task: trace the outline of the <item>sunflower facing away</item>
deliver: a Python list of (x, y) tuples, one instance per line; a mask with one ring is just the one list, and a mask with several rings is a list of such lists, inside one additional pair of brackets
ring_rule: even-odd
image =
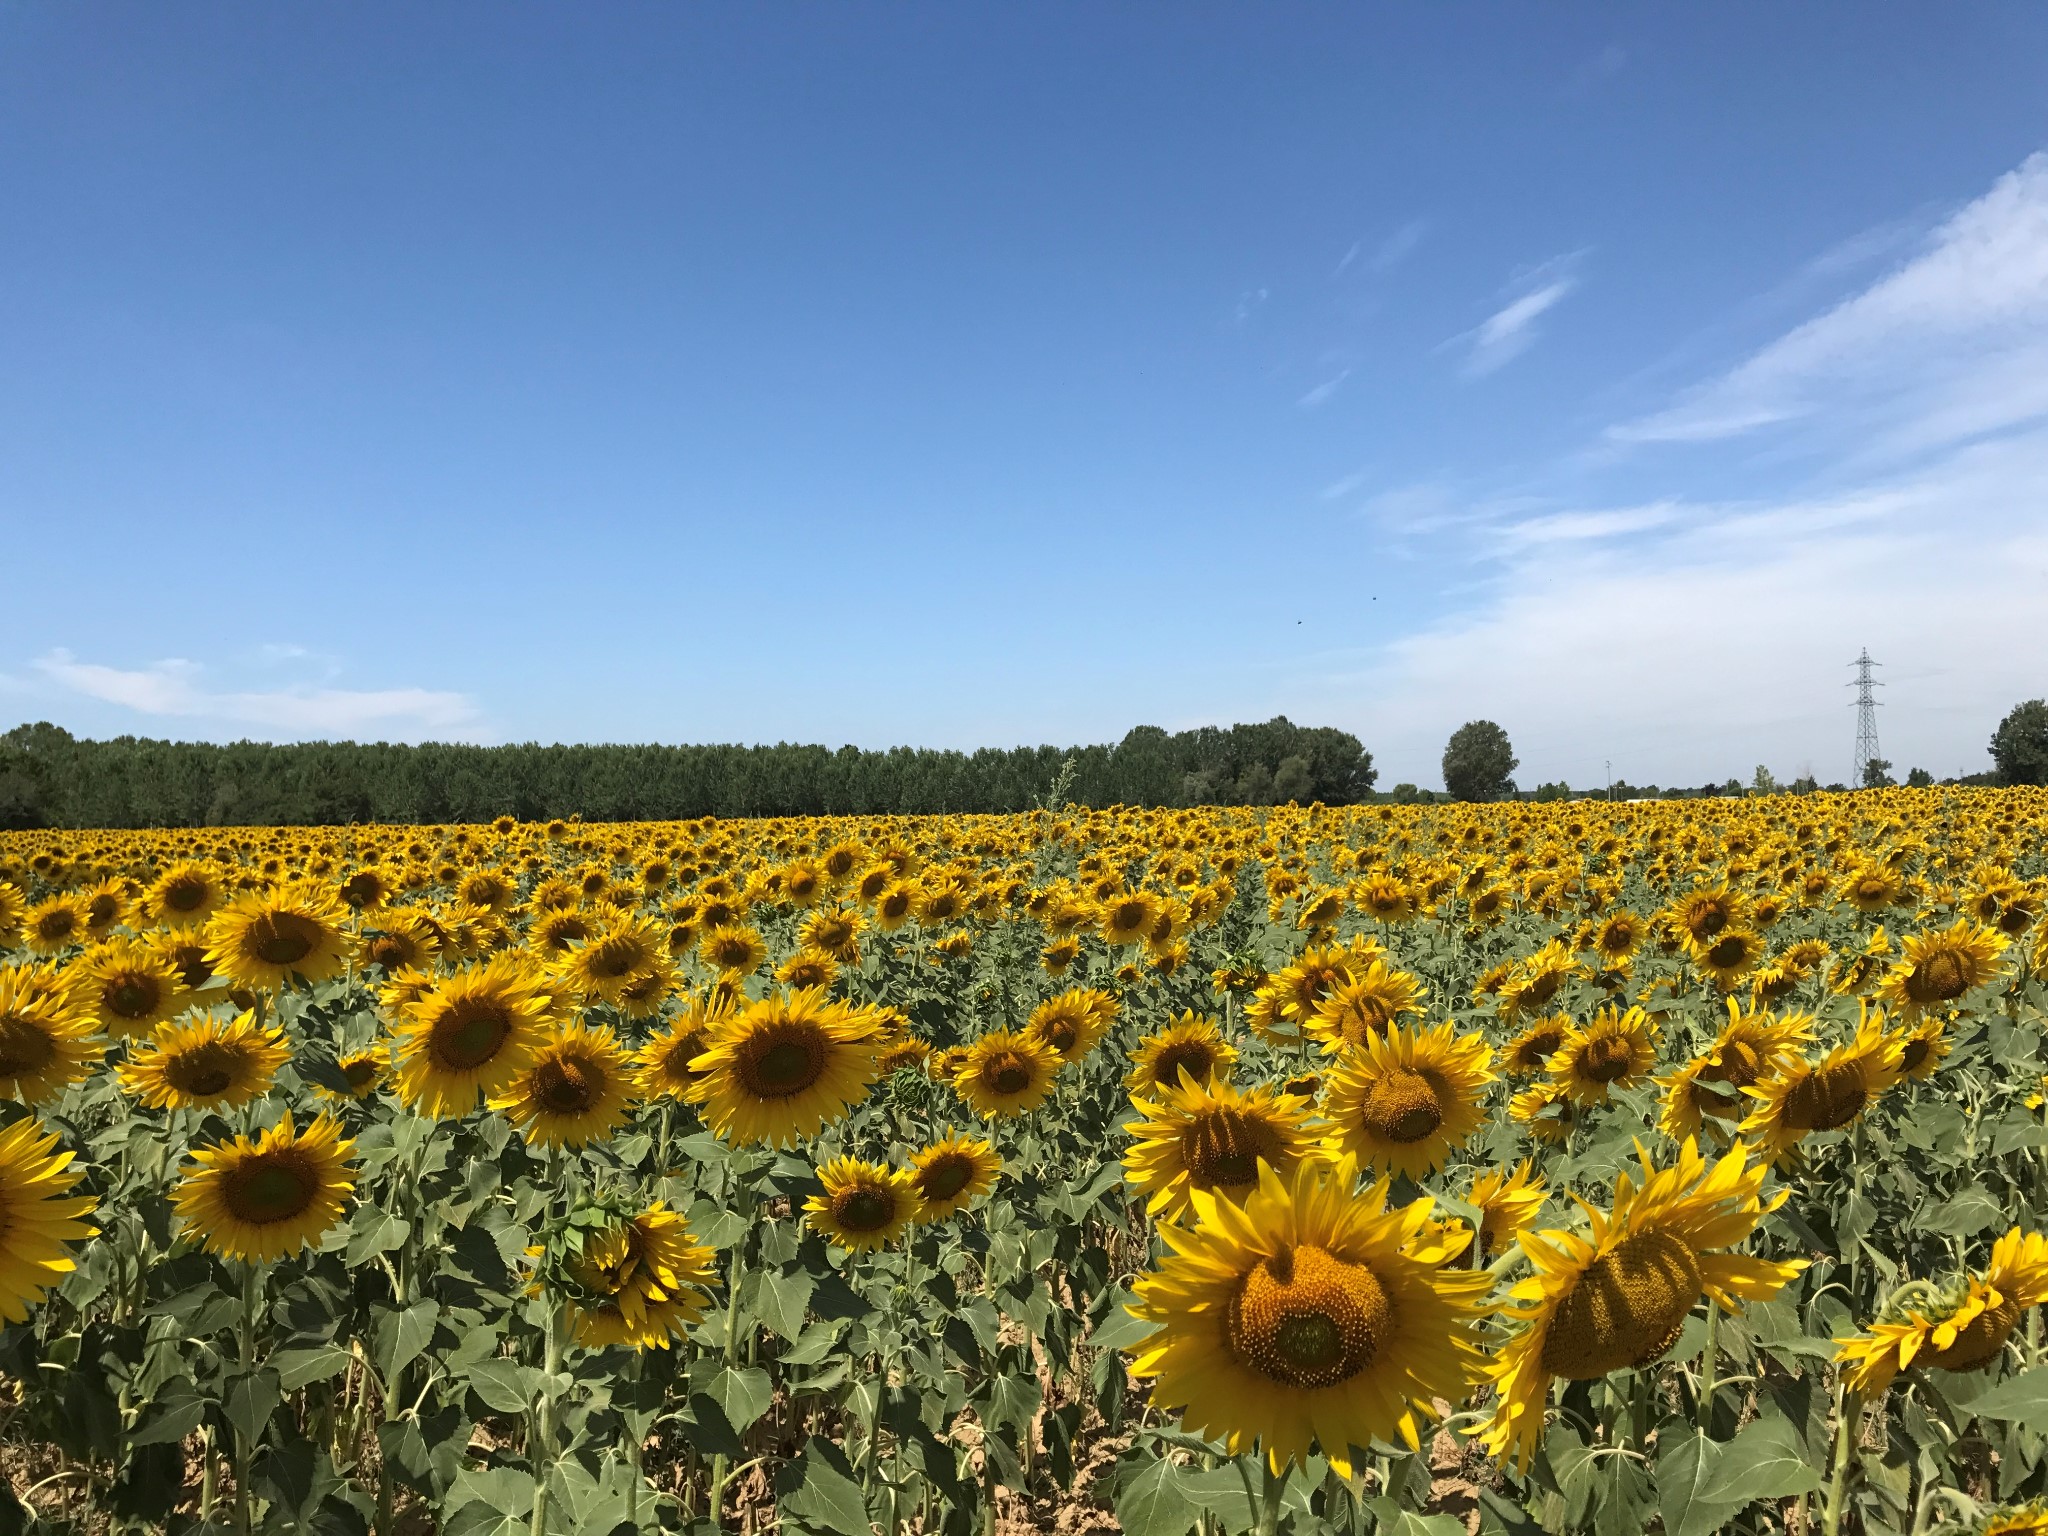
[(347, 915), (333, 891), (310, 881), (297, 881), (269, 891), (250, 892), (222, 906), (208, 919), (206, 934), (217, 973), (248, 989), (272, 993), (295, 979), (311, 984), (341, 974), (347, 966), (348, 942), (343, 930)]
[(1229, 1077), (1239, 1055), (1213, 1019), (1184, 1011), (1165, 1029), (1143, 1038), (1132, 1052), (1132, 1066), (1123, 1081), (1135, 1095), (1177, 1086), (1183, 1069), (1200, 1081), (1213, 1076)]
[(103, 1058), (105, 1047), (95, 1039), (91, 1023), (80, 1016), (67, 995), (41, 984), (24, 968), (0, 967), (0, 1096), (35, 1106), (55, 1099), (71, 1084), (88, 1078)]
[(823, 1189), (804, 1203), (807, 1223), (834, 1244), (858, 1253), (878, 1249), (899, 1238), (918, 1215), (919, 1195), (913, 1172), (874, 1162), (844, 1156), (832, 1158), (817, 1170)]
[(695, 1241), (684, 1218), (658, 1202), (641, 1213), (586, 1240), (584, 1252), (572, 1265), (573, 1278), (594, 1298), (571, 1304), (570, 1318), (575, 1340), (588, 1349), (623, 1344), (638, 1349), (668, 1347), (703, 1315), (713, 1279), (713, 1250)]
[(71, 1169), (72, 1153), (59, 1150), (59, 1138), (31, 1118), (24, 1118), (0, 1131), (0, 1318), (12, 1324), (26, 1321), (29, 1309), (76, 1267), (67, 1247), (98, 1234), (83, 1218), (94, 1210), (94, 1199), (69, 1195), (83, 1171)]
[(1554, 1083), (1583, 1105), (1605, 1104), (1614, 1088), (1629, 1088), (1646, 1079), (1655, 1065), (1659, 1027), (1656, 1020), (1638, 1006), (1622, 1011), (1610, 1006), (1602, 1009), (1584, 1025), (1572, 1024), (1546, 1067)]
[(2048, 1299), (2048, 1237), (2013, 1228), (1995, 1243), (1987, 1270), (1980, 1276), (1968, 1275), (1947, 1286), (1928, 1281), (1911, 1281), (1897, 1289), (1867, 1333), (1836, 1341), (1850, 1388), (1866, 1395), (1881, 1393), (1900, 1372), (1913, 1365), (1954, 1372), (1979, 1370), (1997, 1361), (2023, 1311)]
[(1776, 1156), (1783, 1154), (1809, 1133), (1845, 1128), (1862, 1115), (1899, 1078), (1904, 1042), (1886, 1033), (1882, 1011), (1866, 1010), (1855, 1037), (1817, 1061), (1793, 1054), (1781, 1061), (1779, 1070), (1744, 1090), (1756, 1102), (1738, 1130)]
[(563, 1029), (539, 1046), (528, 1065), (488, 1105), (514, 1122), (529, 1145), (578, 1147), (609, 1136), (628, 1113), (633, 1102), (632, 1074), (625, 1054), (610, 1028), (580, 1026)]
[(289, 1111), (277, 1125), (253, 1140), (245, 1136), (194, 1153), (173, 1198), (184, 1229), (197, 1232), (209, 1251), (251, 1263), (273, 1261), (317, 1241), (341, 1219), (344, 1206), (354, 1186), (353, 1141), (341, 1138), (339, 1122), (324, 1113), (300, 1134)]
[(683, 1097), (702, 1106), (706, 1121), (727, 1142), (788, 1144), (813, 1136), (865, 1097), (878, 1073), (879, 1042), (870, 1019), (812, 989), (755, 1001), (739, 1012), (710, 1021), (705, 1052), (687, 1064), (697, 1076)]
[(118, 1038), (146, 1035), (181, 1011), (187, 999), (182, 977), (161, 950), (132, 940), (118, 939), (94, 946), (76, 959), (64, 972), (78, 1013), (111, 1036)]
[(1441, 1167), (1448, 1155), (1486, 1121), (1483, 1099), (1486, 1085), (1494, 1081), (1491, 1049), (1477, 1033), (1458, 1034), (1455, 1023), (1448, 1021), (1423, 1031), (1396, 1025), (1383, 1035), (1369, 1037), (1329, 1079), (1324, 1104), (1333, 1127), (1328, 1143), (1335, 1153), (1348, 1154), (1367, 1167), (1416, 1177)]
[(1395, 1438), (1415, 1448), (1421, 1423), (1436, 1416), (1436, 1400), (1459, 1401), (1479, 1361), (1474, 1339), (1489, 1280), (1484, 1273), (1444, 1268), (1457, 1249), (1431, 1221), (1427, 1197), (1390, 1211), (1384, 1181), (1356, 1196), (1356, 1164), (1348, 1159), (1336, 1165), (1304, 1160), (1287, 1180), (1266, 1166), (1257, 1189), (1242, 1206), (1195, 1191), (1195, 1224), (1160, 1229), (1170, 1251), (1136, 1285), (1135, 1315), (1158, 1329), (1133, 1351), (1135, 1373), (1156, 1379), (1151, 1400), (1164, 1410), (1178, 1409), (1189, 1432), (1224, 1441), (1234, 1455), (1257, 1443), (1275, 1472), (1307, 1457), (1316, 1445), (1342, 1477), (1352, 1474), (1353, 1448)]
[(983, 1035), (968, 1046), (953, 1078), (954, 1088), (978, 1114), (990, 1118), (1018, 1116), (1036, 1108), (1048, 1095), (1061, 1061), (1053, 1048), (1026, 1031), (994, 1030)]
[(229, 1021), (205, 1016), (185, 1025), (161, 1024), (152, 1039), (115, 1070), (122, 1087), (150, 1107), (162, 1109), (214, 1109), (241, 1106), (268, 1092), (277, 1069), (289, 1059), (289, 1050), (281, 1032), (259, 1026), (253, 1013), (244, 1013)]
[(1535, 1173), (1531, 1162), (1525, 1158), (1512, 1169), (1492, 1169), (1475, 1177), (1466, 1201), (1481, 1213), (1479, 1240), (1481, 1255), (1498, 1254), (1531, 1226), (1547, 1198), (1547, 1187)]
[(1533, 1458), (1542, 1434), (1545, 1407), (1552, 1379), (1589, 1380), (1654, 1363), (1674, 1345), (1687, 1318), (1705, 1295), (1735, 1313), (1743, 1300), (1768, 1300), (1804, 1267), (1804, 1261), (1776, 1262), (1725, 1252), (1748, 1236), (1769, 1207), (1758, 1198), (1767, 1169), (1740, 1143), (1710, 1167), (1689, 1140), (1672, 1166), (1659, 1171), (1639, 1143), (1642, 1184), (1623, 1172), (1616, 1181), (1610, 1214), (1585, 1207), (1592, 1229), (1587, 1237), (1559, 1230), (1523, 1234), (1518, 1242), (1537, 1272), (1515, 1286), (1505, 1316), (1524, 1325), (1487, 1367), (1500, 1399), (1480, 1439), (1491, 1454), (1524, 1466)]
[[(439, 1117), (463, 1116), (474, 1108), (479, 1094), (495, 1094), (523, 1070), (551, 1026), (551, 1000), (529, 961), (506, 952), (444, 978), (432, 981), (402, 1006), (399, 1040), (400, 1064), (397, 1088), (404, 1101), (420, 1112)], [(400, 976), (386, 990), (387, 997), (404, 979)]]
[(1177, 1086), (1158, 1090), (1157, 1097), (1133, 1099), (1141, 1118), (1125, 1125), (1131, 1141), (1123, 1157), (1126, 1179), (1146, 1195), (1149, 1214), (1167, 1221), (1181, 1220), (1192, 1210), (1191, 1194), (1199, 1189), (1240, 1204), (1257, 1187), (1262, 1163), (1289, 1179), (1297, 1165), (1317, 1152), (1313, 1101), (1283, 1095), (1267, 1087), (1241, 1092), (1226, 1081), (1201, 1081), (1187, 1074)]
[(2000, 973), (1999, 958), (2010, 942), (1996, 929), (1978, 924), (1964, 918), (1943, 930), (1906, 936), (1902, 943), (1902, 958), (1893, 964), (1878, 986), (1877, 996), (1912, 1020), (1927, 1011), (1952, 1006), (1973, 988), (1994, 980)]
[(909, 1171), (919, 1198), (918, 1221), (935, 1222), (952, 1216), (992, 1190), (1002, 1167), (1000, 1158), (987, 1140), (959, 1135), (950, 1129), (942, 1140), (912, 1153)]

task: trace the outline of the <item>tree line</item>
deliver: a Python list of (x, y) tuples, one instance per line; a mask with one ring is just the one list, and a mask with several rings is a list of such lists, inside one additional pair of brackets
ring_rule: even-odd
[(1371, 755), (1349, 732), (1273, 721), (1175, 732), (1140, 725), (1114, 745), (956, 750), (807, 745), (613, 745), (182, 742), (141, 738), (83, 739), (47, 722), (21, 725), (0, 736), (0, 827), (103, 827), (477, 823), (508, 813), (529, 821), (574, 815), (597, 821), (763, 816), (1021, 811), (1058, 797), (1085, 806), (1353, 804), (1369, 797), (1375, 777)]

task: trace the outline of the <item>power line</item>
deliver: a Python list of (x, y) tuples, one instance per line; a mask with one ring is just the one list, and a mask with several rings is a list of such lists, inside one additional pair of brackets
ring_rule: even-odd
[(1875, 709), (1881, 707), (1872, 690), (1884, 685), (1873, 678), (1871, 669), (1882, 664), (1870, 658), (1865, 646), (1856, 660), (1849, 664), (1857, 669), (1857, 679), (1848, 686), (1858, 690), (1851, 706), (1857, 709), (1857, 732), (1852, 765), (1851, 788), (1864, 785), (1867, 764), (1881, 756), (1877, 731)]

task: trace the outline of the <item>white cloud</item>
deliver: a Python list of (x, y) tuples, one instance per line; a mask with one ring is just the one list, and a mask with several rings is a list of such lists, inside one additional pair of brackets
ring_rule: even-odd
[(1299, 398), (1297, 405), (1305, 409), (1313, 409), (1327, 402), (1350, 376), (1353, 370), (1347, 367), (1331, 378), (1311, 389)]
[(1482, 377), (1498, 370), (1526, 350), (1536, 338), (1535, 323), (1577, 287), (1576, 267), (1581, 253), (1572, 253), (1543, 264), (1520, 281), (1516, 295), (1477, 327), (1454, 338), (1446, 345), (1469, 343), (1464, 371), (1469, 377)]
[(2048, 154), (2036, 154), (1936, 228), (1918, 254), (1866, 289), (1789, 332), (1668, 409), (1608, 429), (1611, 440), (1624, 443), (1703, 442), (1740, 436), (1776, 425), (1828, 416), (1835, 428), (1862, 436), (1866, 452), (1899, 455), (1937, 449), (2048, 416)]
[[(1421, 243), (1429, 227), (1426, 219), (1416, 218), (1408, 221), (1396, 229), (1379, 243), (1365, 263), (1365, 269), (1375, 273), (1385, 273), (1400, 265)], [(1353, 243), (1336, 266), (1333, 276), (1342, 274), (1367, 253), (1367, 241), (1361, 240)]]
[(34, 665), (44, 677), (76, 693), (147, 715), (256, 727), (290, 736), (347, 736), (369, 731), (410, 736), (432, 733), (472, 733), (480, 722), (476, 705), (467, 695), (413, 688), (360, 691), (302, 685), (267, 691), (212, 691), (202, 685), (202, 667), (183, 659), (167, 659), (135, 671), (82, 661), (59, 648), (38, 659)]

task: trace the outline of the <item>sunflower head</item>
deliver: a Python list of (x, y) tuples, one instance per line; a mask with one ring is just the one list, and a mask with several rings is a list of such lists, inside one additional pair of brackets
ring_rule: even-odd
[(259, 1025), (253, 1013), (246, 1012), (229, 1021), (205, 1016), (185, 1025), (160, 1024), (151, 1040), (116, 1069), (123, 1088), (154, 1109), (211, 1109), (241, 1106), (268, 1092), (277, 1069), (289, 1059), (289, 1050), (280, 1031)]
[(183, 1010), (188, 995), (183, 979), (160, 949), (132, 940), (116, 939), (93, 946), (65, 969), (76, 1010), (112, 1037), (121, 1038), (145, 1035)]
[(1554, 1083), (1581, 1103), (1590, 1105), (1605, 1103), (1614, 1089), (1633, 1087), (1647, 1078), (1655, 1064), (1659, 1027), (1655, 1019), (1638, 1006), (1624, 1011), (1609, 1005), (1583, 1025), (1573, 1023), (1546, 1067)]
[(1970, 991), (1995, 979), (2000, 973), (1999, 958), (2010, 942), (1999, 930), (1962, 918), (1945, 930), (1906, 936), (1901, 959), (1891, 967), (1878, 987), (1878, 996), (1913, 1019), (1934, 1010), (1953, 1007)]
[(628, 1112), (633, 1101), (632, 1076), (625, 1055), (610, 1028), (579, 1026), (560, 1030), (536, 1048), (529, 1063), (489, 1104), (517, 1124), (529, 1145), (578, 1147), (609, 1137)]
[(696, 1077), (683, 1096), (700, 1105), (713, 1130), (726, 1141), (783, 1145), (812, 1136), (864, 1097), (878, 1074), (880, 1043), (868, 1018), (812, 988), (760, 1000), (709, 1022), (706, 1050), (687, 1064)]
[(1027, 1022), (1026, 1030), (1052, 1049), (1064, 1063), (1077, 1062), (1086, 1056), (1101, 1039), (1116, 1015), (1117, 1004), (1106, 994), (1092, 988), (1075, 988), (1047, 999), (1034, 1009)]
[(249, 892), (216, 910), (207, 923), (209, 957), (217, 972), (240, 986), (259, 992), (273, 992), (295, 981), (313, 983), (341, 974), (348, 963), (348, 941), (342, 928), (347, 918), (335, 894), (325, 886), (299, 880), (270, 890)]
[(1305, 1025), (1310, 1033), (1321, 1041), (1326, 1051), (1339, 1053), (1359, 1048), (1372, 1038), (1385, 1034), (1402, 1016), (1421, 1013), (1425, 989), (1415, 977), (1375, 959), (1335, 985), (1320, 1001)]
[(1458, 1034), (1455, 1023), (1447, 1022), (1422, 1031), (1396, 1025), (1383, 1034), (1369, 1037), (1330, 1078), (1324, 1104), (1334, 1128), (1329, 1143), (1334, 1153), (1355, 1157), (1362, 1166), (1418, 1177), (1441, 1167), (1451, 1150), (1462, 1144), (1485, 1121), (1484, 1090), (1494, 1079), (1491, 1049), (1477, 1033)]
[(1142, 1039), (1132, 1053), (1132, 1064), (1124, 1083), (1135, 1095), (1177, 1086), (1184, 1071), (1198, 1080), (1231, 1075), (1238, 1055), (1214, 1019), (1184, 1011), (1165, 1029)]
[(583, 1239), (580, 1251), (565, 1265), (575, 1293), (568, 1310), (575, 1339), (587, 1349), (622, 1344), (638, 1349), (664, 1348), (700, 1319), (709, 1301), (708, 1288), (714, 1281), (713, 1250), (695, 1241), (684, 1219), (658, 1202)]
[(84, 1219), (95, 1209), (94, 1199), (69, 1194), (83, 1177), (83, 1170), (71, 1168), (73, 1153), (60, 1150), (60, 1140), (30, 1115), (0, 1129), (0, 1232), (5, 1232), (6, 1250), (0, 1265), (0, 1318), (12, 1324), (26, 1321), (30, 1309), (77, 1267), (70, 1255), (73, 1245), (98, 1234)]
[(524, 1069), (551, 1028), (551, 998), (530, 962), (519, 955), (504, 953), (440, 979), (395, 977), (380, 999), (400, 1013), (398, 1092), (408, 1104), (425, 1113), (444, 1117), (468, 1114), (479, 1096), (498, 1093)]
[(992, 1190), (1002, 1167), (1000, 1158), (988, 1141), (955, 1133), (949, 1128), (944, 1138), (911, 1154), (909, 1171), (919, 1199), (917, 1220), (934, 1223), (958, 1213)]
[(184, 1228), (196, 1232), (210, 1252), (251, 1263), (272, 1262), (318, 1240), (339, 1221), (354, 1184), (353, 1142), (341, 1137), (339, 1123), (325, 1113), (300, 1133), (288, 1112), (277, 1125), (254, 1139), (244, 1136), (194, 1153), (173, 1198)]
[(831, 1159), (818, 1170), (822, 1190), (805, 1202), (807, 1224), (836, 1245), (859, 1253), (880, 1248), (899, 1238), (919, 1215), (920, 1196), (913, 1173), (880, 1163), (842, 1156)]
[(1514, 1078), (1531, 1078), (1544, 1072), (1551, 1058), (1563, 1044), (1566, 1035), (1572, 1026), (1572, 1019), (1567, 1014), (1555, 1013), (1533, 1020), (1507, 1042), (1502, 1051), (1503, 1064), (1508, 1075)]
[(1202, 1081), (1185, 1072), (1179, 1085), (1133, 1101), (1141, 1117), (1124, 1127), (1132, 1140), (1124, 1156), (1125, 1177), (1147, 1197), (1149, 1213), (1168, 1221), (1183, 1219), (1192, 1209), (1192, 1193), (1200, 1189), (1240, 1204), (1257, 1187), (1261, 1165), (1273, 1167), (1284, 1177), (1317, 1151), (1313, 1101), (1283, 1095), (1268, 1087), (1241, 1092), (1226, 1081)]
[(65, 1088), (90, 1076), (104, 1056), (105, 1046), (96, 1040), (92, 1022), (81, 1014), (68, 991), (22, 967), (0, 967), (0, 1096), (31, 1105), (45, 1104), (61, 1095)]
[(1846, 1128), (1860, 1117), (1899, 1078), (1905, 1042), (1886, 1031), (1884, 1012), (1866, 1007), (1855, 1038), (1817, 1060), (1791, 1053), (1780, 1059), (1777, 1070), (1744, 1090), (1755, 1102), (1739, 1131), (1778, 1156), (1810, 1133)]
[(983, 1117), (1008, 1118), (1026, 1113), (1040, 1105), (1049, 1092), (1061, 1062), (1058, 1053), (1029, 1031), (991, 1030), (969, 1044), (953, 1080), (954, 1089)]

